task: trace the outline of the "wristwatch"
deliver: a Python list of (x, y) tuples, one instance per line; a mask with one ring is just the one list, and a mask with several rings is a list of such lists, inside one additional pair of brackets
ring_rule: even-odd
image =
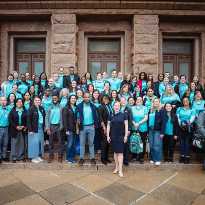
[(102, 128), (105, 129), (106, 129), (106, 127)]

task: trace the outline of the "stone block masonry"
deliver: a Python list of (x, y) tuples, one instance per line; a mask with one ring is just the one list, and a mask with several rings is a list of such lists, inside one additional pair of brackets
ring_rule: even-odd
[(59, 67), (63, 66), (65, 69), (65, 74), (69, 74), (69, 72), (68, 68), (71, 66), (77, 67), (77, 39), (76, 35), (78, 31), (78, 29), (76, 23), (76, 15), (74, 14), (53, 14), (51, 18), (52, 27), (51, 48), (51, 72), (52, 70), (51, 77), (54, 73), (58, 73), (58, 71)]
[(158, 15), (135, 15), (133, 19), (132, 38), (133, 43), (132, 62), (133, 74), (136, 75), (143, 71), (154, 75), (154, 79), (157, 79), (158, 71), (158, 35), (159, 31), (158, 24), (159, 20), (158, 19)]

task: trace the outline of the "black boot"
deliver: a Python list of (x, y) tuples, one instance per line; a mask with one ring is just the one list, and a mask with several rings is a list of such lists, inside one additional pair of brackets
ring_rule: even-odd
[(186, 158), (185, 159), (184, 164), (189, 164), (190, 162), (190, 158), (188, 157)]
[(107, 165), (107, 161), (105, 159), (101, 159), (101, 162), (105, 165)]
[(184, 162), (184, 158), (185, 157), (181, 156), (179, 162), (179, 163), (183, 163)]

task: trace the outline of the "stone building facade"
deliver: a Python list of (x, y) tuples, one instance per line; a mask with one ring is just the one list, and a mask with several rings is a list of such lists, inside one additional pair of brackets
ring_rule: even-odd
[(101, 1), (97, 0), (93, 1), (88, 0), (80, 1), (76, 0), (70, 1), (65, 0), (59, 1), (17, 1), (8, 1), (0, 1), (0, 83), (6, 80), (7, 74), (16, 70), (22, 73), (28, 70), (31, 74), (45, 71), (49, 77), (58, 71), (59, 67), (65, 67), (65, 74), (69, 74), (69, 66), (75, 66), (77, 72), (81, 77), (86, 72), (91, 72), (94, 78), (97, 71), (101, 72), (105, 71), (109, 73), (114, 69), (116, 69), (124, 74), (129, 73), (136, 75), (143, 71), (154, 75), (154, 80), (157, 80), (157, 75), (162, 72), (169, 71), (171, 76), (176, 75), (185, 74), (190, 82), (193, 76), (199, 76), (200, 83), (204, 86), (205, 80), (205, 10), (205, 3), (202, 1), (143, 1), (121, 1), (113, 0)]

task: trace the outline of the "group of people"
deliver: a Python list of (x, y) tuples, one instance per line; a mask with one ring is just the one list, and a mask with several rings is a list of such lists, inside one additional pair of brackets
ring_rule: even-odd
[[(151, 159), (150, 163), (160, 165), (162, 160), (162, 150), (164, 150), (165, 163), (173, 163), (173, 157), (175, 141), (179, 135), (181, 156), (178, 162), (188, 164), (190, 161), (190, 141), (192, 137), (191, 127), (194, 122), (195, 124), (200, 113), (204, 111), (205, 98), (203, 87), (200, 85), (198, 77), (195, 76), (190, 84), (186, 84), (186, 75), (174, 76), (172, 81), (168, 72), (164, 74), (160, 73), (156, 82), (153, 81), (153, 75), (140, 72), (139, 77), (128, 74), (124, 76), (115, 70), (112, 71), (112, 77), (107, 80), (107, 73), (97, 73), (97, 80), (93, 80), (91, 74), (87, 72), (83, 77), (76, 76), (74, 67), (69, 68), (70, 75), (65, 76), (63, 67), (61, 67), (58, 74), (54, 74), (48, 81), (45, 71), (39, 75), (41, 76), (31, 75), (31, 81), (29, 73), (21, 74), (20, 79), (17, 72), (15, 71), (7, 76), (7, 80), (1, 84), (0, 98), (0, 162), (12, 160), (14, 164), (19, 160), (25, 161), (25, 146), (28, 146), (28, 157), (31, 158), (33, 163), (38, 163), (44, 160), (40, 156), (44, 157), (44, 145), (49, 145), (50, 156), (47, 163), (51, 163), (54, 157), (54, 142), (56, 135), (58, 142), (58, 162), (62, 162), (64, 134), (66, 137), (67, 144), (66, 153), (66, 162), (71, 163), (78, 162), (75, 158), (75, 152), (76, 140), (80, 139), (80, 159), (78, 163), (81, 167), (85, 160), (85, 149), (86, 137), (88, 140), (91, 164), (96, 166), (95, 155), (95, 151), (101, 155), (101, 162), (105, 165), (112, 162), (108, 159), (109, 146), (111, 142), (116, 166), (116, 168), (113, 173), (119, 173), (119, 177), (123, 177), (122, 166), (124, 163), (127, 167), (130, 162), (139, 161), (143, 165), (145, 153), (147, 136), (150, 144)], [(143, 152), (139, 154), (134, 153), (129, 161), (129, 148), (130, 136), (135, 132), (139, 132), (143, 145)], [(11, 138), (11, 149), (10, 160), (7, 156), (7, 150), (9, 143), (9, 138)]]

